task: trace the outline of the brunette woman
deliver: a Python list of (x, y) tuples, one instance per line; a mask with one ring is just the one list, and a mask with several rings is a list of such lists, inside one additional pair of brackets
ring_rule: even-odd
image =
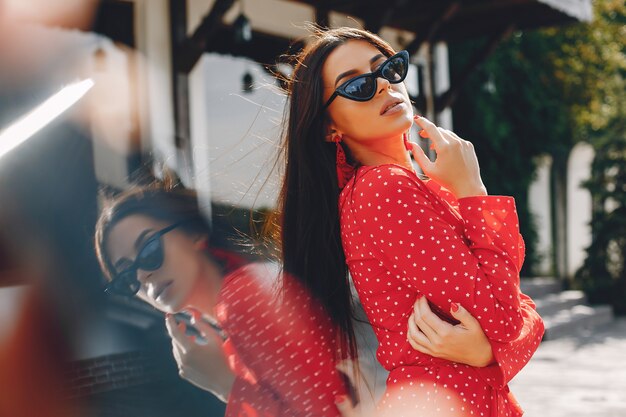
[[(339, 416), (334, 398), (349, 393), (335, 367), (336, 359), (332, 324), (319, 305), (314, 303), (298, 282), (279, 273), (279, 268), (268, 264), (246, 264), (235, 254), (220, 248), (219, 236), (213, 235), (199, 208), (195, 194), (189, 191), (166, 188), (156, 185), (130, 190), (108, 202), (98, 221), (95, 236), (96, 251), (102, 268), (109, 280), (106, 290), (128, 296), (136, 296), (168, 315), (167, 326), (172, 337), (173, 351), (184, 378), (228, 402), (225, 416)], [(206, 340), (201, 345), (185, 334), (184, 325), (177, 325), (171, 315), (182, 311), (191, 312), (194, 317), (193, 324)], [(220, 328), (227, 337), (224, 341), (216, 328)]]
[[(348, 268), (362, 304), (378, 338), (377, 360), (390, 372), (386, 392), (380, 405), (381, 413), (390, 410), (393, 415), (480, 416), (518, 416), (523, 413), (507, 387), (508, 381), (526, 364), (542, 339), (543, 325), (530, 299), (519, 291), (519, 273), (525, 253), (519, 230), (513, 198), (487, 195), (472, 144), (420, 117), (415, 120), (423, 130), (422, 136), (430, 139), (438, 158), (432, 163), (419, 146), (406, 140), (415, 117), (403, 82), (408, 69), (408, 53), (395, 51), (378, 36), (359, 29), (341, 28), (316, 31), (314, 38), (297, 57), (289, 88), (289, 106), (285, 124), (285, 173), (280, 202), (282, 218), (282, 251), (285, 271), (297, 278), (324, 307), (340, 331), (340, 347), (353, 356), (355, 352)], [(468, 311), (477, 319), (490, 342), (494, 360), (489, 364), (477, 364), (459, 361), (440, 352), (451, 329), (458, 311)], [(412, 167), (410, 151), (430, 180), (422, 180)], [(441, 326), (428, 303), (439, 316), (451, 322), (450, 327)]]

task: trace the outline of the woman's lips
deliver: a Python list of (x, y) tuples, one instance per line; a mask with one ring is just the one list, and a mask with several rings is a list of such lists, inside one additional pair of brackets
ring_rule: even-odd
[(400, 112), (404, 110), (405, 105), (405, 103), (401, 101), (392, 104), (385, 109), (385, 110), (380, 114), (384, 116), (394, 114)]

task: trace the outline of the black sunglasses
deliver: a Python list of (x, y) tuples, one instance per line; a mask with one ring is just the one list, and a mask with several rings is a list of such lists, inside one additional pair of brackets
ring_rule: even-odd
[(154, 271), (158, 269), (162, 266), (164, 259), (162, 236), (180, 226), (183, 222), (178, 222), (158, 231), (148, 238), (140, 248), (136, 257), (132, 264), (122, 272), (116, 274), (109, 284), (105, 287), (105, 291), (108, 292), (126, 296), (134, 296), (139, 291), (141, 284), (137, 278), (137, 270), (141, 269), (145, 271)]
[(393, 84), (401, 83), (406, 77), (409, 65), (409, 53), (404, 50), (392, 56), (382, 63), (374, 72), (360, 75), (350, 79), (340, 85), (334, 92), (323, 107), (327, 108), (338, 95), (356, 101), (367, 101), (373, 98), (377, 89), (377, 78), (381, 77)]

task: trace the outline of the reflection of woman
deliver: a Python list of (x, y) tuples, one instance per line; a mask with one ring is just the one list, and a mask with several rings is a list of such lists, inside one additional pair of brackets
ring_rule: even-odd
[[(238, 258), (214, 246), (214, 239), (209, 239), (209, 229), (199, 211), (195, 195), (181, 190), (166, 190), (159, 185), (130, 191), (119, 196), (104, 209), (97, 224), (95, 243), (100, 264), (110, 280), (108, 287), (111, 291), (131, 296), (136, 294), (143, 300), (167, 314), (186, 310), (192, 313), (194, 325), (208, 342), (201, 346), (185, 335), (183, 327), (177, 326), (170, 314), (166, 323), (173, 339), (174, 352), (183, 377), (224, 399), (228, 398), (226, 416), (336, 416), (335, 396), (347, 394), (335, 368), (334, 344), (331, 333), (332, 324), (296, 281), (279, 277), (277, 269), (265, 264), (250, 264), (243, 266)], [(229, 338), (222, 344), (221, 336), (205, 321), (211, 321), (219, 325)], [(283, 291), (275, 293), (280, 278)]]
[[(437, 153), (437, 160), (431, 163), (420, 148), (405, 139), (413, 120), (412, 108), (403, 81), (407, 71), (408, 53), (395, 53), (387, 43), (366, 31), (344, 28), (317, 32), (316, 38), (299, 54), (292, 77), (285, 143), (286, 167), (281, 199), (283, 222), (283, 251), (285, 270), (299, 278), (323, 304), (341, 330), (346, 350), (354, 350), (349, 304), (349, 288), (346, 271), (348, 266), (358, 294), (379, 341), (377, 359), (390, 373), (381, 409), (391, 408), (394, 414), (516, 416), (522, 413), (505, 384), (526, 364), (541, 339), (544, 328), (531, 300), (519, 292), (519, 272), (524, 254), (513, 198), (488, 196), (482, 182), (472, 144), (422, 118), (416, 119)], [(447, 319), (463, 306), (477, 319), (490, 341), (496, 363), (486, 367), (471, 366), (437, 354), (426, 345), (441, 344), (434, 315), (428, 311), (428, 301)], [(406, 149), (410, 149), (430, 181), (422, 181), (415, 172)], [(407, 341), (407, 319), (415, 311), (409, 333), (415, 340)]]

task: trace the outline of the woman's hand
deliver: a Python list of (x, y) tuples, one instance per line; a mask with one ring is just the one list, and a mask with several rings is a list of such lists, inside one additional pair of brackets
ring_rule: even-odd
[[(363, 374), (359, 372), (359, 381), (355, 381), (355, 377), (354, 370), (355, 362), (349, 359), (345, 359), (337, 364), (336, 368), (340, 373), (344, 375), (344, 383), (350, 387), (346, 387), (349, 393), (351, 390), (354, 395), (338, 395), (335, 399), (335, 403), (342, 417), (374, 417), (374, 412), (375, 406), (373, 398), (369, 401), (365, 401), (364, 394), (370, 391), (367, 383)], [(354, 404), (351, 397), (358, 398), (358, 404)]]
[(438, 127), (428, 120), (422, 117), (416, 117), (416, 123), (423, 128), (419, 135), (432, 141), (431, 148), (435, 150), (437, 156), (434, 162), (430, 161), (420, 146), (414, 142), (410, 142), (413, 156), (425, 174), (452, 192), (457, 199), (470, 196), (487, 195), (486, 189), (481, 179), (478, 161), (472, 143), (462, 139), (453, 132)]
[(457, 311), (451, 310), (451, 315), (462, 323), (453, 325), (442, 320), (431, 311), (426, 298), (422, 296), (414, 303), (414, 310), (409, 318), (408, 329), (408, 340), (413, 348), (423, 353), (439, 358), (476, 367), (485, 367), (493, 362), (493, 354), (491, 346), (477, 320), (465, 309), (459, 305)]
[(185, 331), (185, 323), (177, 324), (174, 317), (170, 314), (166, 318), (166, 325), (168, 332), (172, 339), (173, 354), (178, 366), (180, 376), (198, 387), (214, 394), (221, 400), (226, 402), (233, 384), (235, 376), (228, 365), (228, 361), (222, 347), (223, 342), (220, 336), (212, 327), (201, 320), (198, 312), (193, 312), (192, 323), (206, 342), (199, 345), (194, 336), (186, 336)]
[(357, 407), (353, 406), (351, 400), (346, 396), (337, 396), (335, 403), (337, 407), (340, 412), (342, 417), (362, 417), (361, 411), (357, 405)]

